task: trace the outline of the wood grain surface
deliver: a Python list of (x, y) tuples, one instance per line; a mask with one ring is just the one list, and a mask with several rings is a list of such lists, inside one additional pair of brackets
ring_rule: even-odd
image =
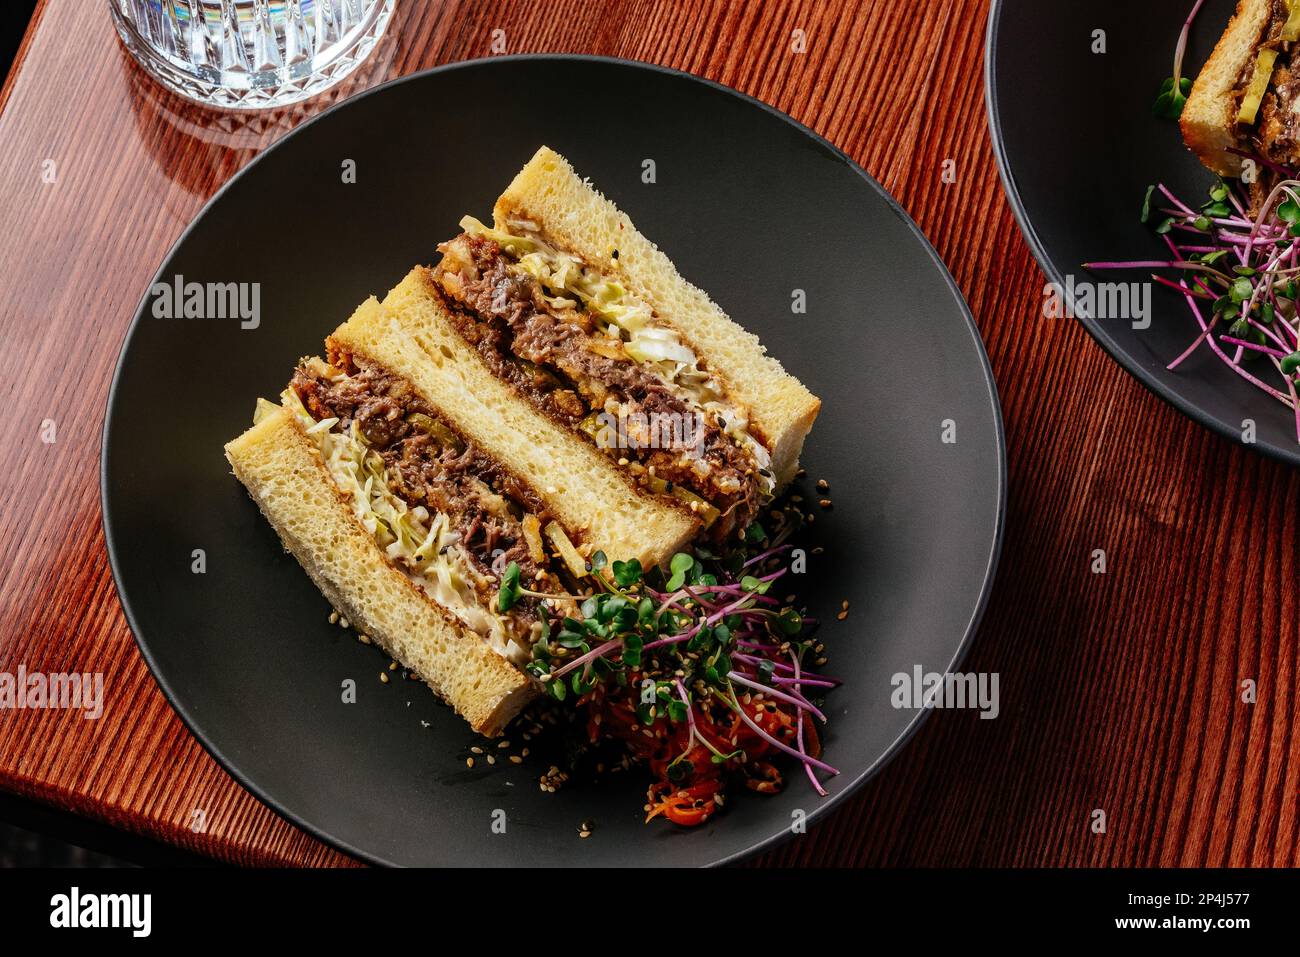
[[(508, 53), (571, 50), (666, 64), (725, 83), (791, 114), (849, 154), (896, 196), (936, 246), (971, 304), (992, 360), (1004, 408), (1009, 449), (1010, 509), (998, 582), (965, 668), (1001, 673), (1002, 715), (989, 722), (970, 712), (936, 712), (897, 759), (819, 827), (760, 860), (765, 864), (1300, 865), (1300, 730), (1297, 687), (1300, 474), (1211, 435), (1141, 389), (1072, 322), (1040, 318), (1043, 279), (1016, 226), (996, 174), (983, 101), (983, 39), (988, 0), (763, 3), (633, 0), (527, 0), (498, 4), (403, 0), (368, 82), (490, 53), (492, 30), (504, 30)], [(226, 860), (250, 864), (345, 865), (352, 861), (295, 829), (240, 788), (181, 725), (148, 672), (124, 620), (106, 560), (99, 506), (100, 431), (113, 364), (142, 291), (172, 243), (221, 184), (310, 109), (232, 129), (151, 85), (119, 47), (104, 1), (45, 0), (0, 98), (0, 336), (5, 364), (0, 432), (0, 670), (103, 671), (107, 698), (104, 717), (92, 722), (71, 711), (0, 711), (0, 787)], [(1106, 550), (1107, 573), (1091, 574), (1092, 550)], [(208, 808), (205, 832), (191, 831), (193, 807)], [(1107, 812), (1106, 833), (1089, 828), (1094, 808)], [(1243, 703), (1240, 684), (1254, 679), (1258, 701)], [(955, 161), (956, 183), (942, 181), (944, 159)], [(58, 428), (53, 445), (40, 440), (46, 419)], [(807, 51), (792, 52), (793, 31), (804, 30)]]

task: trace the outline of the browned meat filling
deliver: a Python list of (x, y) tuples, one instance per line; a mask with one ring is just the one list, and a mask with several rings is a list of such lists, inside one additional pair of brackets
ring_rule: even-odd
[(760, 480), (752, 456), (727, 436), (712, 413), (697, 419), (696, 410), (649, 370), (624, 352), (621, 344), (601, 332), (586, 313), (578, 309), (560, 309), (546, 301), (536, 280), (509, 270), (510, 259), (492, 239), (463, 234), (440, 248), (445, 254), (435, 274), (460, 334), (477, 350), (497, 376), (509, 382), (557, 421), (574, 428), (589, 427), (595, 413), (646, 415), (646, 420), (697, 423), (691, 447), (631, 447), (637, 443), (622, 443), (606, 450), (611, 456), (641, 463), (647, 476), (674, 483), (700, 496), (721, 513), (709, 531), (716, 540), (723, 541), (753, 521), (761, 504)]
[(360, 357), (331, 353), (331, 363), (347, 377), (335, 381), (305, 362), (298, 367), (290, 384), (314, 419), (339, 418), (337, 429), (346, 430), (354, 420), (369, 445), (382, 456), (389, 474), (396, 483), (391, 490), (413, 507), (418, 505), (448, 515), (471, 556), (484, 572), (499, 575), (511, 561), (518, 562), (524, 582), (539, 582), (538, 573), (545, 572), (544, 564), (535, 560), (523, 530), (523, 513), (517, 502), (542, 521), (545, 513), (536, 495), (441, 422), (405, 380)]

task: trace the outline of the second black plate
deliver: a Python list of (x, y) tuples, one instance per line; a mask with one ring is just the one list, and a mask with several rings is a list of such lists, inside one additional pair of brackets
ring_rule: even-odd
[[(1147, 186), (1161, 181), (1185, 201), (1204, 202), (1215, 179), (1183, 145), (1177, 122), (1156, 118), (1151, 110), (1162, 80), (1171, 74), (1174, 47), (1193, 0), (1138, 3), (1127, 0), (1047, 2), (1040, 0), (997, 0), (990, 15), (986, 56), (988, 106), (996, 151), (1011, 203), (1031, 248), (1049, 279), (1062, 290), (1084, 283), (1146, 283), (1151, 286), (1149, 327), (1138, 330), (1127, 317), (1108, 317), (1080, 302), (1079, 318), (1102, 347), (1144, 385), (1196, 421), (1239, 443), (1253, 421), (1256, 450), (1293, 464), (1300, 464), (1295, 419), (1289, 410), (1233, 373), (1204, 346), (1172, 372), (1165, 367), (1189, 346), (1200, 330), (1179, 294), (1149, 283), (1150, 270), (1089, 272), (1080, 264), (1101, 261), (1168, 260), (1168, 246), (1138, 219)], [(1192, 33), (1182, 74), (1194, 78), (1228, 22), (1236, 0), (1206, 0)], [(1030, 316), (1026, 322), (1070, 321)]]

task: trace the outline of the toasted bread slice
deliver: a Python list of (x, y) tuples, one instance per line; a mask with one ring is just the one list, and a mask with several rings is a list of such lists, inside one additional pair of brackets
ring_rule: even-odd
[(533, 683), (474, 633), (438, 605), (389, 561), (343, 499), (314, 445), (284, 410), (275, 410), (224, 448), (233, 470), (290, 551), (335, 608), (360, 632), (369, 636), (402, 665), (418, 674), (480, 733), (495, 737), (535, 694)]
[(637, 559), (646, 567), (664, 564), (693, 539), (701, 523), (690, 511), (667, 498), (645, 494), (605, 454), (519, 398), (508, 384), (495, 376), (475, 350), (467, 346), (446, 314), (429, 269), (417, 266), (381, 303), (369, 298), (329, 339), (330, 348), (364, 355), (411, 382), (451, 427), (529, 484), (587, 556), (602, 549), (611, 560)]
[(616, 278), (651, 307), (660, 319), (674, 326), (725, 385), (729, 394), (749, 408), (752, 431), (769, 451), (778, 488), (788, 483), (797, 469), (798, 456), (820, 408), (820, 400), (769, 355), (757, 337), (734, 322), (704, 292), (683, 279), (667, 256), (637, 231), (628, 216), (576, 174), (565, 158), (543, 145), (496, 201), (494, 212), (497, 228), (507, 229), (510, 219), (523, 219), (539, 225), (542, 236), (553, 245)]
[(1242, 170), (1242, 158), (1226, 151), (1239, 144), (1236, 117), (1239, 104), (1234, 93), (1247, 66), (1254, 63), (1259, 47), (1270, 23), (1272, 12), (1271, 0), (1239, 0), (1236, 10), (1227, 27), (1195, 81), (1180, 118), (1180, 126), (1185, 143), (1209, 169), (1223, 176), (1238, 177)]

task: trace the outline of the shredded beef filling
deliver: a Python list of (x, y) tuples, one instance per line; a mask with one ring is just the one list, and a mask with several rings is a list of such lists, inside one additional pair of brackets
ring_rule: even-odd
[[(460, 334), (478, 351), (496, 375), (509, 382), (560, 423), (577, 428), (594, 412), (644, 414), (648, 421), (697, 422), (696, 410), (644, 365), (619, 353), (622, 348), (597, 328), (590, 316), (576, 309), (558, 310), (544, 299), (540, 285), (531, 277), (510, 271), (510, 261), (499, 244), (490, 239), (463, 234), (443, 248), (455, 248), (455, 255), (444, 258), (436, 273)], [(712, 415), (705, 415), (691, 448), (633, 447), (631, 442), (606, 450), (613, 456), (637, 460), (658, 479), (678, 484), (704, 499), (721, 513), (709, 531), (717, 541), (728, 539), (752, 522), (761, 504), (761, 489), (752, 456), (729, 438)]]
[(543, 520), (544, 512), (536, 495), (442, 424), (406, 381), (359, 357), (334, 357), (330, 360), (349, 375), (337, 383), (300, 364), (290, 384), (314, 419), (339, 418), (338, 429), (348, 429), (354, 420), (369, 445), (381, 455), (395, 484), (391, 490), (413, 507), (419, 505), (447, 515), (475, 563), (485, 572), (499, 575), (511, 561), (519, 563), (523, 581), (534, 582), (541, 567), (532, 559), (519, 517), (507, 499), (514, 499)]

